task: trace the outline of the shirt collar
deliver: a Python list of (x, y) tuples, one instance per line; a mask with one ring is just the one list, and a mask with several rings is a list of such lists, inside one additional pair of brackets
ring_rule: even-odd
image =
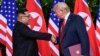
[(65, 17), (64, 19), (65, 21), (63, 22), (67, 23), (65, 22), (67, 21), (70, 14), (70, 12), (68, 12)]

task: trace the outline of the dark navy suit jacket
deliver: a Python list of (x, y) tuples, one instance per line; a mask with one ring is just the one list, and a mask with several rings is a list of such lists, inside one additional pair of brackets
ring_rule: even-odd
[(64, 56), (70, 56), (70, 54), (68, 48), (69, 47), (73, 45), (81, 43), (79, 44), (81, 44), (81, 48), (82, 52), (81, 50), (82, 53), (81, 54), (85, 56), (89, 56), (89, 42), (88, 35), (86, 29), (85, 24), (83, 20), (80, 16), (76, 15), (75, 15), (71, 13), (68, 18), (64, 31), (64, 34), (62, 40), (62, 48)]

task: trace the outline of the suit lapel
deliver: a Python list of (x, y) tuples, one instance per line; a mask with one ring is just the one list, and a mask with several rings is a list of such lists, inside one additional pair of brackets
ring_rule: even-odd
[(65, 31), (66, 33), (68, 29), (67, 28), (69, 27), (72, 17), (71, 19), (72, 15), (71, 17), (72, 13), (71, 13), (68, 18), (67, 22), (66, 22), (64, 30), (64, 33), (63, 38), (65, 35)]

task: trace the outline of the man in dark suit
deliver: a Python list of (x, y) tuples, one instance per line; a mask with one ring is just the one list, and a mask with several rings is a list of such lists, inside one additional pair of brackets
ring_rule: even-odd
[(71, 56), (71, 55), (68, 48), (69, 47), (80, 43), (81, 45), (81, 55), (84, 56), (89, 56), (89, 42), (88, 35), (86, 29), (85, 24), (82, 18), (81, 17), (70, 12), (70, 10), (67, 4), (63, 2), (58, 2), (54, 7), (53, 9), (58, 17), (63, 20), (62, 27), (64, 23), (65, 25), (63, 29), (63, 26), (61, 30), (65, 30), (63, 32), (62, 31), (63, 35), (61, 34), (61, 44), (62, 52), (64, 56)]
[(16, 24), (15, 25), (13, 32), (13, 56), (39, 56), (38, 53), (38, 48), (36, 40), (38, 39), (43, 40), (49, 40), (47, 41), (51, 40), (53, 42), (57, 41), (56, 40), (54, 36), (48, 33), (44, 33), (31, 30), (27, 25), (28, 25), (29, 19), (29, 15), (26, 9), (21, 9), (23, 10), (19, 10), (18, 13), (18, 20)]

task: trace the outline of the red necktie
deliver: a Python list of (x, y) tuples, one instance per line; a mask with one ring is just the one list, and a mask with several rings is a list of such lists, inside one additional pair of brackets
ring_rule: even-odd
[(62, 45), (62, 39), (64, 34), (65, 22), (66, 21), (63, 21), (61, 26), (60, 37), (60, 46), (59, 47), (62, 54), (63, 54), (62, 50), (61, 46), (62, 47), (61, 43)]
[(64, 33), (65, 25), (65, 21), (62, 22), (62, 23), (60, 35), (60, 40), (62, 40)]

